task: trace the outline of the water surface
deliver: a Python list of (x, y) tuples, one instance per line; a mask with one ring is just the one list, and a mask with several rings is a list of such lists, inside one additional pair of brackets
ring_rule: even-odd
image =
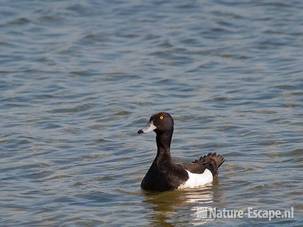
[[(239, 226), (249, 224), (303, 226), (302, 170), (303, 164), (303, 66), (302, 62), (303, 34), (303, 1), (224, 1), (72, 1), (14, 1), (2, 0), (0, 10), (0, 153), (0, 226), (43, 226), (47, 225), (78, 226), (135, 226), (152, 225), (156, 226), (219, 225)], [(151, 114), (160, 111), (167, 111), (173, 114), (175, 121), (175, 131), (172, 148), (172, 155), (190, 160), (210, 152), (217, 152), (225, 156), (226, 161), (221, 168), (219, 178), (212, 186), (197, 190), (151, 194), (140, 191), (140, 182), (155, 156), (154, 135), (138, 136), (135, 131), (144, 126)], [(281, 209), (293, 206), (295, 210), (295, 218), (288, 220), (223, 219), (205, 220), (197, 217), (196, 212), (199, 207)]]

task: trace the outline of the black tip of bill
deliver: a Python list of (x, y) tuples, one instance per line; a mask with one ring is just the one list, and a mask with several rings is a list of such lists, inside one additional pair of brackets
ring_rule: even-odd
[(137, 133), (139, 134), (143, 134), (144, 133), (142, 129), (140, 129), (140, 131), (139, 129)]

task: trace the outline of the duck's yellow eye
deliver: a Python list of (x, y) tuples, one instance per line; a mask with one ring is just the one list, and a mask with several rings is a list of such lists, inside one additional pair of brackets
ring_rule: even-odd
[(164, 118), (161, 114), (160, 119), (160, 120), (164, 120), (162, 119)]

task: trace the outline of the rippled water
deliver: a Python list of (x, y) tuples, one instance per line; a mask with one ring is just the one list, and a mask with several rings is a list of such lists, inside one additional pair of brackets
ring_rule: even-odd
[[(126, 225), (130, 226), (145, 225), (179, 226), (208, 224), (212, 226), (223, 224), (232, 226), (261, 223), (303, 226), (303, 139), (303, 55), (303, 1), (240, 1), (230, 0), (202, 1), (75, 1), (14, 1), (2, 0), (0, 10), (0, 153), (0, 222), (0, 226), (65, 225)], [(172, 149), (173, 156), (191, 160), (209, 152), (218, 152), (224, 155), (226, 160), (221, 169), (219, 179), (212, 187), (196, 190), (150, 194), (140, 191), (140, 182), (155, 156), (154, 135), (138, 136), (135, 132), (144, 125), (151, 114), (159, 111), (169, 111), (175, 118), (175, 131)], [(248, 207), (271, 209), (294, 207), (294, 219), (287, 220), (225, 219), (207, 220), (199, 219), (195, 213), (199, 207), (211, 207), (244, 209)]]

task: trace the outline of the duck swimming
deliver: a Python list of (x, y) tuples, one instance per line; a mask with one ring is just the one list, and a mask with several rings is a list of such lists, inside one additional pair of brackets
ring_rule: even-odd
[(174, 121), (171, 115), (165, 112), (160, 112), (151, 116), (147, 127), (138, 131), (138, 134), (148, 133), (152, 131), (156, 132), (157, 154), (153, 162), (141, 183), (141, 188), (148, 191), (165, 191), (178, 189), (191, 188), (202, 186), (211, 183), (218, 174), (218, 169), (224, 161), (223, 156), (215, 153), (210, 153), (190, 163), (177, 163), (173, 161), (171, 157), (170, 148), (174, 127)]

